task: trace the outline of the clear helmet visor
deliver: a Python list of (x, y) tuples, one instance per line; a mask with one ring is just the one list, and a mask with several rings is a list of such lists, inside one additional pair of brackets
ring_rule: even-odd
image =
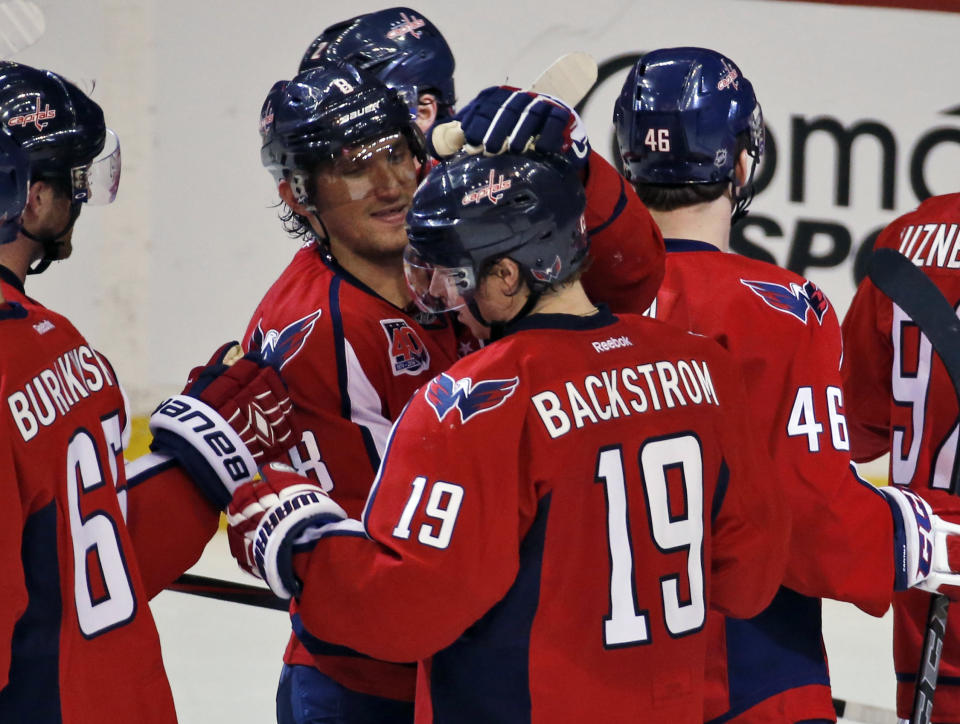
[(72, 197), (74, 202), (82, 202), (95, 205), (107, 205), (115, 200), (119, 186), (121, 169), (121, 151), (118, 137), (111, 129), (107, 129), (104, 147), (100, 154), (87, 165), (71, 168)]
[(415, 303), (421, 310), (436, 314), (456, 310), (464, 307), (475, 289), (475, 277), (472, 267), (447, 267), (435, 265), (423, 259), (409, 244), (404, 251), (404, 272), (407, 286)]

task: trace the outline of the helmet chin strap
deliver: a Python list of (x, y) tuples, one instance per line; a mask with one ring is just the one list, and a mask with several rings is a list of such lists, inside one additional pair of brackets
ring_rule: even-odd
[(478, 321), (485, 326), (489, 327), (491, 331), (490, 338), (490, 342), (496, 341), (504, 337), (509, 326), (518, 320), (528, 315), (540, 300), (543, 292), (531, 290), (527, 299), (519, 311), (513, 317), (508, 320), (502, 321), (487, 321), (482, 315), (474, 298), (472, 296), (467, 303), (469, 310)]
[(731, 216), (731, 226), (735, 225), (748, 215), (750, 206), (755, 192), (753, 181), (758, 162), (756, 157), (751, 156), (752, 162), (748, 179), (744, 185), (738, 188), (734, 186), (734, 197), (735, 201)]
[(62, 237), (70, 231), (78, 217), (82, 207), (82, 202), (72, 202), (69, 221), (61, 231), (52, 235), (41, 235), (30, 232), (21, 225), (21, 232), (28, 238), (43, 245), (43, 256), (37, 264), (26, 271), (28, 275), (40, 274), (46, 270), (52, 262), (58, 260), (63, 243)]

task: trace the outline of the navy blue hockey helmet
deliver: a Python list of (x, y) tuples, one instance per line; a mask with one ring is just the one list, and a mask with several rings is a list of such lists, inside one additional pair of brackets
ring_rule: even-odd
[(334, 60), (346, 61), (362, 69), (369, 70), (388, 86), (399, 91), (415, 111), (418, 94), (427, 91), (435, 93), (441, 106), (453, 107), (456, 99), (453, 78), (455, 62), (451, 49), (435, 25), (418, 12), (406, 7), (394, 7), (354, 17), (326, 28), (311, 44), (301, 60), (300, 71)]
[(0, 245), (13, 241), (20, 230), (20, 217), (27, 200), (29, 180), (29, 156), (8, 133), (0, 131)]
[[(581, 267), (589, 246), (583, 214), (587, 198), (576, 171), (564, 161), (551, 156), (505, 154), (496, 156), (464, 155), (434, 167), (417, 191), (407, 217), (408, 246), (404, 254), (407, 282), (419, 307), (434, 313), (454, 309), (469, 301), (480, 278), (495, 260), (512, 258), (520, 267), (532, 291), (537, 295), (553, 284), (564, 281)], [(445, 276), (439, 284), (434, 272), (441, 267)]]
[(715, 51), (702, 48), (682, 47), (651, 51), (642, 57), (630, 71), (615, 106), (614, 121), (625, 176), (634, 183), (659, 184), (716, 183), (734, 179), (738, 150), (745, 147), (756, 164), (763, 152), (764, 136), (762, 113), (751, 84), (732, 60)]
[(422, 163), (426, 158), (423, 136), (411, 117), (408, 108), (395, 91), (388, 88), (374, 76), (345, 63), (315, 67), (297, 75), (293, 80), (274, 83), (264, 103), (260, 115), (261, 157), (263, 164), (277, 180), (286, 179), (292, 183), (298, 196), (303, 196), (302, 189), (296, 188), (304, 181), (295, 177), (312, 172), (318, 162), (337, 158), (342, 151), (350, 146), (392, 133), (401, 133), (407, 140), (413, 153)]
[(106, 127), (102, 109), (80, 89), (56, 73), (12, 62), (0, 62), (0, 124), (29, 155), (32, 180), (56, 180), (71, 189), (74, 202), (109, 203), (115, 198), (120, 176), (120, 159), (119, 144), (115, 134)]

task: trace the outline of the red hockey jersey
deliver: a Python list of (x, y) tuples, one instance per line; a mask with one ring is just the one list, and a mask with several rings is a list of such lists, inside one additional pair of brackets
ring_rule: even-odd
[(163, 724), (177, 721), (161, 658), (160, 645), (134, 549), (124, 521), (127, 494), (122, 453), (126, 413), (124, 399), (112, 370), (67, 319), (24, 297), (18, 278), (0, 267), (3, 295), (8, 302), (0, 306), (0, 397), (4, 402), (0, 423), (0, 507), (5, 513), (0, 535), (0, 722), (62, 722), (66, 724), (101, 724), (107, 721)]
[(296, 555), (294, 565), (305, 587), (298, 609), (308, 629), (322, 637), (388, 660), (420, 660), (416, 721), (444, 723), (669, 722), (701, 724), (706, 640), (703, 630), (709, 606), (737, 616), (752, 616), (768, 604), (782, 577), (790, 521), (777, 488), (770, 486), (769, 460), (754, 454), (738, 374), (726, 354), (710, 341), (632, 314), (618, 319), (604, 308), (595, 316), (533, 315), (518, 322), (506, 338), (461, 361), (419, 391), (393, 430), (382, 468), (364, 511), (363, 528), (336, 523), (337, 534), (320, 541), (312, 552)]
[[(480, 345), (446, 316), (434, 317), (398, 310), (340, 267), (315, 243), (308, 241), (270, 289), (254, 313), (244, 339), (245, 349), (258, 348), (279, 367), (293, 400), (304, 439), (290, 454), (291, 465), (322, 483), (350, 515), (359, 516), (378, 467), (390, 427), (417, 388)], [(621, 309), (641, 311), (650, 303), (663, 276), (664, 241), (648, 210), (610, 164), (594, 152), (591, 156), (585, 217), (590, 235), (593, 261), (583, 277), (584, 286), (600, 300), (610, 302)], [(294, 632), (285, 655), (286, 663), (312, 665), (351, 689), (380, 696), (411, 700), (414, 692), (413, 668), (375, 661), (316, 639), (304, 630), (294, 606), (292, 620)]]
[[(960, 513), (960, 498), (948, 491), (957, 449), (957, 396), (942, 363), (914, 323), (866, 278), (860, 285), (843, 323), (844, 353), (843, 375), (850, 423), (852, 456), (857, 462), (870, 460), (890, 451), (890, 482), (908, 486), (929, 501), (937, 513), (955, 521)], [(960, 193), (926, 199), (917, 209), (895, 220), (879, 235), (874, 248), (893, 248), (903, 253), (926, 273), (955, 308), (960, 301)], [(894, 601), (894, 654), (898, 691), (898, 713), (909, 718), (930, 597), (920, 590), (896, 594)], [(934, 706), (934, 721), (960, 721), (960, 610), (954, 605), (950, 611)]]
[(765, 722), (835, 718), (821, 636), (820, 597), (849, 601), (876, 616), (888, 608), (894, 585), (893, 522), (886, 500), (852, 471), (840, 376), (841, 336), (835, 312), (823, 293), (806, 279), (776, 266), (719, 251), (716, 247), (700, 242), (667, 239), (667, 271), (653, 310), (655, 317), (718, 340), (738, 361), (748, 392), (748, 405), (756, 443), (765, 446), (775, 463), (771, 484), (783, 488), (793, 515), (791, 550), (783, 587), (769, 609), (752, 621), (714, 620), (714, 655), (707, 720)]

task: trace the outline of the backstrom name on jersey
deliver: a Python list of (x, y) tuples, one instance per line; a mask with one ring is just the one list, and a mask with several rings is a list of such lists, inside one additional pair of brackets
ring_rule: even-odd
[(58, 357), (53, 365), (44, 369), (35, 376), (22, 388), (9, 395), (7, 401), (14, 420), (24, 440), (28, 441), (37, 435), (41, 427), (48, 427), (54, 423), (59, 415), (66, 415), (76, 403), (107, 386), (112, 387), (116, 384), (109, 368), (95, 352), (84, 344)]
[(622, 368), (616, 368), (589, 375), (579, 381), (565, 381), (562, 391), (547, 390), (532, 396), (531, 400), (551, 438), (556, 438), (583, 427), (588, 423), (597, 423), (621, 417), (684, 406), (719, 403), (706, 361), (691, 360), (659, 361)]

